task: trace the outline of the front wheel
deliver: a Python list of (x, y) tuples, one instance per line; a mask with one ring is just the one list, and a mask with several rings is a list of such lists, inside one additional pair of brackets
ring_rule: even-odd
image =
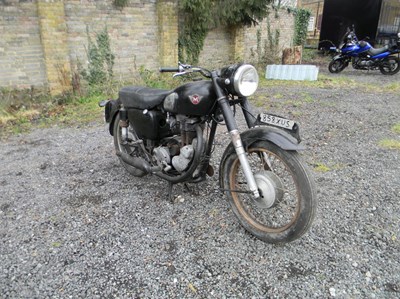
[(398, 57), (388, 56), (390, 57), (388, 57), (384, 59), (379, 67), (381, 73), (385, 75), (393, 75), (399, 72), (400, 68), (400, 62)]
[(297, 153), (293, 151), (285, 151), (269, 141), (257, 141), (248, 147), (248, 159), (256, 181), (261, 197), (256, 199), (248, 192), (246, 180), (238, 158), (235, 152), (230, 153), (223, 166), (223, 189), (225, 189), (232, 208), (243, 227), (252, 234), (262, 240), (271, 243), (284, 243), (292, 241), (303, 235), (310, 228), (316, 209), (316, 193), (313, 181), (309, 172)]
[(331, 73), (339, 73), (345, 69), (346, 68), (346, 64), (343, 59), (339, 59), (335, 60), (332, 60), (329, 64), (328, 68)]

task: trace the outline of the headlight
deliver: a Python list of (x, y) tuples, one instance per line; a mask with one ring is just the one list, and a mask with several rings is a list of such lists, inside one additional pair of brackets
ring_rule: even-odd
[(235, 91), (241, 96), (245, 97), (250, 96), (256, 92), (258, 85), (259, 77), (256, 69), (252, 65), (244, 64), (237, 68), (234, 74), (233, 83)]

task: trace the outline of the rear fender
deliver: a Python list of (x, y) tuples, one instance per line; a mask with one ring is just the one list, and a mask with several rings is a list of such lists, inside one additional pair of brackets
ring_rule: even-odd
[(119, 100), (109, 100), (105, 106), (105, 121), (110, 124), (109, 127), (109, 131), (112, 136), (113, 134), (113, 130), (115, 118), (119, 110), (120, 106), (120, 104)]

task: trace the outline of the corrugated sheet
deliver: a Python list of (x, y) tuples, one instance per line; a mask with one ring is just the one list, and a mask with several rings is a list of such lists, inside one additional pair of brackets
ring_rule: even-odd
[(293, 80), (302, 80), (313, 81), (317, 80), (318, 76), (319, 68), (314, 65), (268, 65), (266, 71), (266, 79)]
[(383, 0), (378, 27), (377, 37), (382, 40), (383, 39), (389, 40), (395, 37), (398, 32), (400, 32), (400, 0)]

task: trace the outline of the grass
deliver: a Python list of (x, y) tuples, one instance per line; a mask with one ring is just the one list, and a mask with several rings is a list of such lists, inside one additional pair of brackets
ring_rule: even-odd
[(323, 173), (328, 172), (332, 169), (330, 168), (326, 165), (322, 163), (316, 163), (314, 166), (314, 171)]
[(392, 126), (392, 131), (395, 133), (400, 134), (400, 123), (398, 123)]
[(55, 248), (58, 248), (62, 246), (61, 242), (55, 241), (57, 242), (52, 242), (51, 246)]
[(52, 102), (48, 103), (37, 104), (32, 108), (16, 110), (8, 109), (10, 110), (2, 109), (0, 116), (0, 138), (4, 139), (11, 135), (24, 133), (28, 132), (34, 128), (42, 128), (54, 125), (72, 125), (83, 124), (91, 122), (101, 118), (103, 111), (98, 106), (99, 101), (107, 97), (98, 93), (92, 95), (79, 98), (72, 98), (64, 103), (60, 104)]
[[(400, 82), (394, 82), (382, 85), (378, 80), (375, 84), (357, 82), (354, 80), (347, 77), (346, 75), (340, 74), (333, 76), (325, 75), (320, 73), (317, 81), (302, 81), (280, 80), (265, 79), (264, 75), (265, 69), (259, 69), (260, 79), (260, 88), (266, 88), (283, 86), (300, 87), (334, 89), (339, 88), (343, 89), (348, 88), (356, 88), (373, 92), (381, 92), (385, 93), (387, 92), (396, 93), (400, 92)], [(331, 58), (328, 56), (323, 56), (319, 54), (317, 50), (311, 49), (304, 49), (303, 54), (303, 64), (310, 64), (317, 65), (321, 68), (324, 68), (329, 62)]]
[[(279, 87), (283, 85), (289, 87), (297, 87), (320, 88), (330, 89), (335, 88), (354, 88), (363, 84), (358, 83), (354, 80), (343, 76), (329, 77), (319, 73), (318, 80), (314, 81), (305, 81), (287, 80), (283, 80), (267, 79), (261, 75), (259, 84), (260, 88), (268, 88)], [(264, 70), (260, 73), (263, 74)]]
[(400, 150), (400, 141), (399, 141), (392, 139), (384, 139), (379, 142), (379, 146), (380, 146), (387, 149)]
[[(392, 150), (400, 150), (400, 141), (394, 139), (390, 139), (388, 138), (380, 141), (379, 144), (380, 147)], [(400, 134), (400, 123), (396, 123), (391, 127), (391, 131), (396, 134)]]
[(314, 171), (322, 173), (325, 173), (331, 171), (336, 171), (344, 169), (346, 166), (345, 164), (337, 163), (329, 163), (329, 165), (325, 164), (321, 162), (315, 162), (314, 164), (313, 162), (313, 167)]
[[(85, 95), (81, 96), (72, 96), (64, 98), (49, 98), (48, 96), (37, 91), (30, 90), (26, 90), (24, 96), (15, 104), (10, 99), (14, 92), (11, 90), (0, 89), (0, 95), (4, 98), (0, 103), (0, 138), (6, 137), (12, 134), (27, 132), (36, 127), (40, 128), (53, 125), (72, 125), (88, 123), (101, 118), (103, 111), (96, 105), (99, 101), (110, 97), (104, 89), (95, 87)], [(320, 74), (317, 81), (302, 81), (268, 80), (260, 75), (260, 89), (277, 88), (284, 87), (319, 88), (333, 89), (340, 88), (357, 88), (377, 91), (382, 92), (400, 92), (400, 82), (394, 82), (384, 86), (380, 86), (378, 82), (372, 86), (362, 83), (358, 83), (351, 79), (341, 76), (329, 77)], [(155, 88), (168, 89), (172, 89), (184, 83), (194, 79), (190, 77), (180, 77), (172, 79), (171, 73), (160, 74), (141, 68), (139, 69), (140, 78), (138, 84)], [(306, 92), (301, 92), (301, 99), (291, 99), (284, 101), (279, 101), (285, 98), (281, 92), (277, 92), (271, 96), (262, 91), (252, 98), (253, 104), (258, 107), (288, 105), (295, 107), (299, 107), (317, 101), (311, 95)], [(395, 133), (400, 133), (400, 124), (396, 124), (392, 129)], [(114, 86), (110, 92), (115, 94), (119, 86)], [(35, 97), (37, 92), (39, 96)]]
[[(109, 98), (116, 98), (117, 91), (121, 85), (132, 85), (132, 83), (123, 84), (121, 83), (112, 85), (108, 83), (103, 86), (91, 87), (87, 88), (86, 94), (80, 96), (72, 95), (61, 97), (50, 98), (47, 96), (38, 97), (37, 99), (29, 100), (30, 94), (29, 90), (23, 92), (23, 99), (16, 104), (11, 100), (0, 102), (0, 139), (4, 139), (14, 134), (26, 133), (35, 128), (42, 128), (51, 126), (56, 124), (59, 126), (69, 126), (86, 124), (97, 120), (101, 120), (104, 112), (98, 105), (99, 101)], [(134, 84), (144, 85), (155, 88), (171, 89), (185, 82), (183, 78), (178, 78), (172, 79), (172, 74), (159, 74), (144, 69), (140, 69), (140, 80)], [(7, 95), (15, 92), (2, 89), (0, 95)]]
[(400, 92), (400, 82), (394, 82), (387, 84), (385, 87), (386, 90), (393, 92)]

